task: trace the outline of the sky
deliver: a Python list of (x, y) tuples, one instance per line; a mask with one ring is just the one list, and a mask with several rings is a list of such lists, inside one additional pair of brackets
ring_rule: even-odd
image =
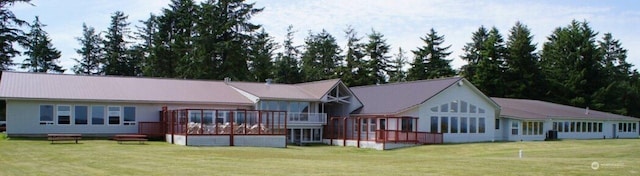
[[(601, 39), (604, 33), (612, 33), (613, 37), (619, 40), (628, 51), (627, 61), (640, 68), (640, 1), (634, 0), (605, 1), (597, 0), (569, 0), (565, 1), (549, 0), (534, 1), (522, 0), (497, 0), (491, 1), (459, 0), (349, 0), (249, 0), (258, 8), (264, 8), (264, 11), (254, 16), (251, 20), (254, 24), (261, 24), (265, 31), (274, 37), (274, 42), (283, 43), (287, 26), (292, 25), (296, 31), (294, 45), (304, 45), (304, 39), (310, 32), (317, 33), (326, 30), (336, 38), (339, 45), (344, 48), (346, 43), (344, 32), (351, 25), (363, 39), (374, 30), (384, 35), (387, 42), (392, 47), (389, 56), (396, 54), (400, 46), (412, 60), (411, 51), (425, 44), (420, 38), (425, 36), (431, 28), (445, 37), (444, 45), (450, 45), (451, 55), (447, 58), (452, 60), (451, 65), (455, 70), (467, 63), (460, 58), (465, 44), (471, 42), (472, 33), (481, 26), (498, 28), (506, 41), (510, 28), (519, 20), (530, 28), (539, 50), (555, 28), (568, 26), (572, 20), (587, 21), (593, 30), (599, 32), (597, 39)], [(170, 0), (31, 0), (32, 5), (18, 4), (10, 8), (18, 18), (31, 22), (38, 15), (41, 22), (47, 25), (44, 29), (52, 40), (53, 46), (61, 52), (60, 64), (71, 73), (70, 69), (77, 63), (72, 58), (81, 58), (74, 50), (81, 47), (76, 38), (82, 36), (82, 24), (85, 23), (99, 31), (104, 31), (108, 28), (111, 14), (116, 11), (122, 11), (129, 16), (130, 28), (135, 31), (135, 26), (142, 26), (138, 21), (147, 19), (151, 13), (159, 15), (163, 8), (167, 8)], [(22, 63), (23, 57), (14, 58), (14, 63)]]

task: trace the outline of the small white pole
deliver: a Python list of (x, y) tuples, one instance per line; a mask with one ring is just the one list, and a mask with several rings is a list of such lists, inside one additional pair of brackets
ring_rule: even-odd
[(523, 154), (522, 155), (523, 150), (521, 148), (519, 151), (519, 158), (522, 158)]

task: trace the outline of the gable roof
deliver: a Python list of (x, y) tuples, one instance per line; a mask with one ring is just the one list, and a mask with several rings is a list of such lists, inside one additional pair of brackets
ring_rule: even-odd
[(244, 82), (229, 82), (228, 84), (238, 89), (246, 92), (262, 99), (281, 100), (295, 100), (314, 101), (318, 101), (341, 81), (338, 79), (334, 79), (330, 80), (326, 80), (305, 83), (295, 84), (280, 84), (272, 83), (268, 84), (264, 83)]
[(604, 120), (627, 120), (640, 121), (640, 119), (632, 117), (619, 115), (610, 113), (593, 110), (588, 110), (585, 108), (581, 108), (536, 100), (501, 98), (491, 98), (502, 107), (501, 116), (511, 118), (533, 120), (545, 120), (554, 118), (569, 119), (581, 119)]
[(355, 114), (372, 115), (385, 115), (396, 114), (413, 107), (421, 104), (433, 97), (439, 93), (462, 79), (459, 77), (450, 77), (452, 78), (435, 79), (409, 82), (395, 83), (380, 85), (376, 85), (356, 87), (352, 87), (351, 90), (359, 100), (363, 103), (363, 107), (355, 112)]
[(5, 98), (32, 99), (50, 99), (81, 100), (96, 101), (94, 100), (117, 101), (146, 102), (174, 102), (187, 103), (220, 104), (253, 105), (250, 100), (222, 82), (216, 81), (183, 80), (173, 79), (106, 76), (88, 76), (34, 73), (8, 72), (2, 72), (2, 76), (0, 82), (0, 97)]

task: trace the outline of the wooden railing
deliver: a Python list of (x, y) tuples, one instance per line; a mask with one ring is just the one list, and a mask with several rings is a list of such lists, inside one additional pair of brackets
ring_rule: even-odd
[(443, 143), (443, 137), (442, 133), (437, 133), (417, 132), (407, 131), (385, 130), (376, 130), (376, 142), (384, 143), (391, 142), (417, 143), (420, 144), (439, 144)]

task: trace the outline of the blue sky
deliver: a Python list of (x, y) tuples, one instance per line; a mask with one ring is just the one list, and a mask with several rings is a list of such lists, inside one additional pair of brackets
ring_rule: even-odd
[[(627, 60), (639, 68), (640, 62), (640, 1), (629, 0), (617, 1), (578, 0), (566, 1), (509, 1), (403, 0), (392, 1), (382, 0), (319, 0), (315, 1), (305, 0), (257, 0), (256, 7), (265, 7), (263, 12), (255, 16), (252, 21), (257, 24), (262, 24), (264, 28), (277, 42), (282, 43), (288, 25), (293, 25), (296, 31), (295, 44), (302, 45), (304, 39), (310, 31), (315, 33), (325, 29), (337, 39), (339, 45), (345, 46), (344, 31), (349, 24), (363, 37), (373, 29), (383, 34), (392, 48), (390, 55), (396, 54), (399, 46), (411, 56), (409, 52), (424, 44), (420, 39), (432, 28), (445, 37), (445, 45), (451, 45), (449, 59), (453, 59), (452, 66), (456, 69), (465, 64), (460, 58), (464, 44), (471, 41), (471, 34), (482, 25), (489, 27), (496, 26), (506, 40), (509, 30), (517, 21), (521, 21), (531, 29), (539, 51), (546, 39), (555, 28), (568, 25), (572, 19), (588, 21), (593, 29), (599, 32), (598, 39), (605, 33), (612, 33), (614, 38), (619, 39), (628, 52)], [(37, 14), (42, 22), (47, 25), (44, 29), (49, 33), (55, 47), (63, 53), (60, 62), (64, 68), (69, 69), (76, 63), (70, 58), (80, 58), (74, 50), (80, 47), (75, 38), (82, 35), (82, 22), (101, 31), (107, 30), (111, 14), (119, 9), (129, 16), (130, 27), (133, 31), (139, 20), (147, 19), (150, 13), (158, 14), (164, 8), (168, 6), (169, 0), (32, 0), (33, 6), (20, 4), (10, 8), (18, 17), (31, 22)], [(13, 59), (17, 63), (22, 63), (22, 57)]]

